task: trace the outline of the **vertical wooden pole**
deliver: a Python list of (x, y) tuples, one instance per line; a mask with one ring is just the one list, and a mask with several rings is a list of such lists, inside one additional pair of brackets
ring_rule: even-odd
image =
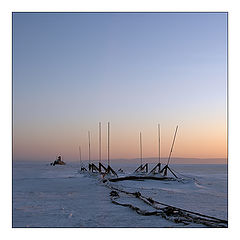
[(79, 145), (79, 162), (80, 160), (79, 164), (80, 162), (80, 168), (82, 166), (81, 155), (81, 147)]
[(142, 165), (142, 135), (140, 131), (140, 153), (141, 167)]
[(158, 124), (158, 153), (159, 157), (158, 155), (159, 161), (159, 165), (160, 163), (160, 124)]
[(101, 163), (101, 122), (99, 122), (99, 163)]
[(110, 166), (110, 124), (108, 121), (108, 166)]
[(91, 157), (90, 154), (90, 131), (88, 131), (88, 135), (89, 145), (89, 166), (90, 164)]

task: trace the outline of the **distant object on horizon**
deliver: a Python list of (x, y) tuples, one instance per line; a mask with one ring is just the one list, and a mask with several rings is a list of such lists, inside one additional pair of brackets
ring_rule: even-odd
[(54, 166), (57, 165), (65, 165), (66, 163), (62, 161), (62, 157), (59, 155), (56, 160), (52, 163), (50, 165)]

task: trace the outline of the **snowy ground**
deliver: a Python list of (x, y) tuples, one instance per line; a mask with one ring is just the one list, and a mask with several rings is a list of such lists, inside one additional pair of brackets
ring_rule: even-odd
[[(78, 164), (70, 163), (65, 166), (51, 166), (41, 162), (14, 162), (13, 167), (13, 227), (112, 227), (184, 227), (183, 225), (174, 223), (164, 219), (159, 216), (144, 216), (140, 215), (128, 208), (112, 204), (109, 196), (111, 189), (107, 188), (98, 177), (78, 173)], [(223, 219), (227, 219), (227, 170), (226, 165), (177, 165), (172, 167), (178, 171), (190, 177), (194, 177), (194, 180), (190, 178), (182, 182), (173, 181), (167, 182), (150, 180), (146, 181), (127, 181), (115, 183), (111, 183), (112, 185), (130, 192), (140, 191), (143, 195), (151, 197), (156, 200), (178, 207), (194, 211)], [(129, 196), (122, 196), (121, 200), (135, 205), (142, 209), (147, 210), (151, 207), (136, 199)], [(124, 166), (121, 163), (121, 168), (130, 173), (137, 166), (129, 164)], [(203, 225), (191, 224), (186, 227), (204, 227)], [(119, 166), (117, 164), (113, 165), (117, 170)]]

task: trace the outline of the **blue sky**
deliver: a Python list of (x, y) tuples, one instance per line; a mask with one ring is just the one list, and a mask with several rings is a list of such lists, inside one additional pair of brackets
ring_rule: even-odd
[[(150, 142), (151, 135), (159, 121), (165, 129), (165, 135), (172, 137), (173, 128), (179, 123), (182, 128), (182, 136), (179, 144), (182, 148), (176, 149), (176, 154), (180, 157), (226, 157), (226, 115), (227, 71), (227, 13), (76, 13), (72, 14), (13, 13), (13, 83), (14, 117), (14, 144), (16, 157), (29, 159), (35, 156), (46, 158), (61, 148), (61, 152), (73, 160), (76, 156), (75, 150), (80, 143), (84, 145), (87, 138), (87, 131), (91, 130), (96, 138), (98, 121), (111, 122), (115, 131), (113, 139), (124, 150), (120, 151), (114, 148), (112, 152), (112, 157), (132, 157), (136, 155), (135, 150), (125, 148), (125, 136), (129, 137), (131, 145), (139, 131), (145, 131), (146, 141)], [(209, 139), (212, 145), (196, 150), (202, 138)], [(182, 152), (194, 139), (197, 145), (189, 149), (189, 154)], [(156, 155), (150, 146), (146, 152), (148, 156)], [(222, 140), (214, 145), (214, 138)], [(94, 154), (97, 158), (97, 146)]]

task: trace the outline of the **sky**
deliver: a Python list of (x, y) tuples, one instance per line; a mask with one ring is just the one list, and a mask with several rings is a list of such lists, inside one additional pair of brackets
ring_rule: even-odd
[(139, 132), (142, 131), (143, 157), (158, 157), (158, 147), (157, 124), (161, 125), (161, 157), (168, 157), (175, 128), (179, 126), (178, 132), (172, 156), (184, 158), (227, 158), (227, 13), (51, 13), (13, 13), (13, 160), (54, 160), (57, 154), (61, 154), (67, 160), (78, 160), (78, 146), (81, 146), (83, 159), (88, 159), (88, 131), (91, 131), (91, 159), (98, 159), (98, 123), (102, 121), (102, 159), (107, 158), (107, 122), (110, 122), (110, 158), (115, 159), (139, 158)]

